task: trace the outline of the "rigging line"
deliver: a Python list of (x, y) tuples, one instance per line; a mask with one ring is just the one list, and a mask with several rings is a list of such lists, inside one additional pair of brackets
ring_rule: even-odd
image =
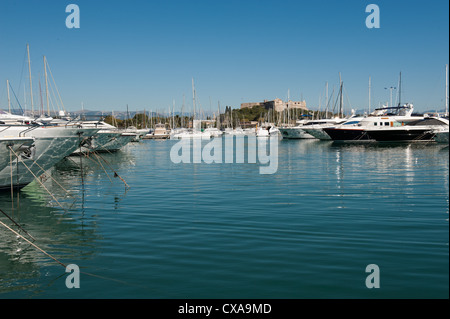
[(343, 87), (345, 94), (345, 95), (347, 99), (348, 104), (349, 104), (351, 110), (351, 104), (348, 93), (347, 92), (345, 87)]
[[(82, 157), (80, 157), (80, 161), (81, 179), (83, 187), (84, 187), (84, 175), (83, 168)], [(80, 150), (82, 145), (80, 140), (81, 138), (81, 134), (79, 132), (79, 144)]]
[[(113, 155), (113, 153), (102, 145), (99, 146), (102, 148), (108, 153), (112, 155)], [(110, 140), (110, 141), (114, 139), (115, 140), (118, 138), (114, 137)], [(96, 152), (94, 149), (93, 152)]]
[(114, 173), (115, 178), (116, 177), (119, 177), (125, 185), (128, 189), (129, 188), (128, 184), (126, 182), (112, 167), (108, 161), (107, 161), (95, 151), (93, 151), (93, 154), (102, 159), (110, 168)]
[[(100, 165), (109, 179), (111, 183), (113, 182), (106, 170), (102, 164), (99, 158), (97, 156), (96, 160), (97, 159), (98, 164), (100, 164)], [(89, 155), (88, 158), (92, 160)]]
[[(330, 104), (332, 101), (334, 94), (335, 88), (333, 85), (333, 89), (331, 95), (330, 95), (328, 100), (327, 103), (327, 111), (326, 111), (328, 114), (329, 110)], [(332, 111), (331, 111), (333, 115), (334, 108), (334, 106)]]
[[(339, 100), (340, 96), (341, 95), (337, 94), (335, 104), (334, 102), (333, 109), (333, 113), (334, 113)], [(334, 88), (333, 91), (334, 93)], [(339, 110), (338, 113), (340, 112)]]
[[(78, 197), (73, 195), (68, 191), (58, 182), (49, 174), (50, 179), (55, 182), (58, 186), (60, 186), (62, 190), (64, 190), (67, 194), (68, 195), (74, 198), (78, 198)], [(44, 174), (45, 172), (45, 171), (36, 161), (35, 163), (40, 169)]]
[(53, 77), (52, 70), (50, 69), (50, 65), (48, 64), (48, 60), (47, 63), (47, 67), (56, 89), (57, 94), (58, 92), (59, 99), (61, 102), (62, 108), (63, 106), (63, 110), (65, 113), (66, 109), (64, 106), (64, 103), (61, 98), (61, 95), (59, 93), (58, 86), (57, 86), (54, 78)]
[(84, 156), (93, 162), (97, 164), (101, 164), (100, 165), (103, 169), (106, 174), (111, 182), (111, 183), (113, 182), (103, 165), (101, 163), (99, 159), (97, 157), (97, 161), (93, 160), (89, 155), (89, 153), (84, 153), (80, 148), (80, 151), (83, 155), (80, 156)]
[[(56, 106), (59, 112), (60, 110), (60, 106), (57, 100), (57, 98), (54, 91), (53, 87), (50, 84), (50, 89), (52, 95), (51, 96), (50, 94), (50, 98), (52, 105), (52, 107), (56, 114), (56, 111), (54, 105), (56, 105)], [(54, 101), (53, 103), (52, 94), (55, 101), (55, 104)]]
[(20, 201), (19, 184), (20, 177), (19, 172), (19, 162), (17, 157), (16, 159), (16, 177), (17, 175), (16, 184), (17, 202), (17, 207), (18, 213), (20, 210)]
[(20, 91), (22, 79), (23, 79), (23, 75), (26, 62), (25, 64), (25, 62), (27, 59), (27, 50), (25, 50), (24, 58), (23, 60), (22, 69), (19, 82), (18, 91)]
[[(9, 145), (9, 149), (19, 158), (22, 163), (33, 176), (39, 183), (49, 194), (56, 202), (66, 213), (67, 211), (59, 202), (55, 197), (45, 186), (39, 179), (31, 170), (19, 156), (14, 152), (10, 146)], [(33, 162), (35, 163), (34, 159)]]
[(31, 238), (32, 238), (33, 241), (37, 240), (36, 239), (24, 229), (15, 221), (6, 213), (2, 210), (0, 208), (0, 212), (5, 216), (12, 222), (21, 230)]
[(20, 103), (15, 93), (15, 92), (12, 87), (10, 82), (9, 81), (9, 86), (11, 89), (17, 102), (20, 109), (23, 115), (24, 112)]
[[(54, 257), (38, 246), (8, 226), (1, 221), (0, 220), (0, 225), (1, 225), (16, 235), (24, 240), (32, 246), (53, 260), (65, 268), (67, 268), (66, 264), (65, 264)], [(98, 278), (112, 281), (117, 282), (122, 284), (131, 285), (133, 284), (131, 284), (114, 278), (110, 278), (90, 273), (81, 271), (79, 273)], [(141, 286), (139, 285), (133, 285), (134, 286)]]
[(10, 166), (11, 182), (11, 199), (12, 207), (12, 211), (14, 211), (14, 204), (13, 206), (14, 200), (13, 183), (13, 173), (12, 162), (13, 164), (12, 155), (12, 151), (11, 147), (9, 146), (11, 150), (10, 151)]
[(55, 81), (52, 74), (51, 69), (48, 63), (48, 60), (47, 63), (47, 67), (48, 69), (54, 84), (60, 100), (63, 110), (65, 111), (64, 103), (63, 102), (58, 89)]
[(54, 257), (48, 253), (26, 238), (12, 229), (1, 221), (0, 220), (0, 225), (4, 226), (4, 227), (12, 232), (17, 236), (28, 242), (31, 245), (49, 257), (64, 267), (66, 267), (66, 265), (58, 260)]

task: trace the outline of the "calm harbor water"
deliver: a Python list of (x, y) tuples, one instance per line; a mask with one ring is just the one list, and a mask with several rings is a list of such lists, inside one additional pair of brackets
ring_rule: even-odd
[[(449, 298), (449, 292), (449, 157), (448, 146), (427, 144), (342, 144), (313, 140), (279, 140), (278, 171), (270, 175), (259, 175), (260, 164), (175, 164), (169, 159), (170, 149), (177, 141), (147, 141), (129, 145), (116, 154), (104, 154), (104, 168), (92, 160), (84, 159), (73, 157), (60, 162), (50, 175), (76, 198), (70, 197), (50, 178), (44, 183), (66, 210), (61, 209), (42, 187), (34, 182), (15, 195), (12, 205), (10, 193), (0, 194), (0, 209), (11, 215), (36, 239), (35, 244), (65, 264), (77, 264), (82, 271), (79, 289), (68, 289), (65, 284), (67, 274), (64, 267), (2, 227), (0, 231), (0, 298), (323, 298)], [(377, 264), (380, 270), (380, 288), (368, 289), (365, 284), (368, 264)], [(119, 178), (115, 178), (111, 167), (130, 185), (128, 190)], [(3, 215), (0, 221), (13, 226)]]

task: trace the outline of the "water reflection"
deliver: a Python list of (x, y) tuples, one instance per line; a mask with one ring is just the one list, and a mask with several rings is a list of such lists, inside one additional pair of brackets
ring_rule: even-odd
[[(102, 199), (106, 199), (104, 192), (108, 191), (108, 187), (101, 188), (96, 186), (111, 185), (110, 192), (115, 194), (111, 204), (116, 205), (124, 194), (124, 185), (118, 178), (114, 178), (114, 172), (120, 175), (125, 175), (121, 171), (134, 162), (133, 156), (126, 152), (119, 152), (114, 154), (102, 154), (106, 168), (102, 168), (99, 162), (80, 157), (70, 157), (63, 160), (50, 170), (43, 178), (44, 185), (53, 196), (48, 193), (39, 183), (33, 182), (18, 192), (11, 199), (11, 194), (7, 192), (0, 193), (0, 209), (6, 213), (26, 231), (35, 238), (34, 244), (65, 264), (76, 263), (91, 259), (98, 254), (98, 248), (103, 238), (99, 231), (100, 223), (97, 216), (98, 212), (90, 202), (91, 196), (97, 194), (103, 194)], [(55, 267), (56, 272), (50, 276), (55, 276), (50, 282), (65, 273), (65, 269), (53, 260), (21, 238), (0, 225), (0, 293), (19, 291), (37, 292), (42, 275), (41, 271), (42, 267)], [(0, 220), (26, 238), (31, 240), (24, 232), (1, 213)], [(55, 197), (62, 207), (55, 202)]]
[[(34, 244), (64, 262), (89, 258), (96, 253), (95, 243), (100, 237), (97, 232), (97, 226), (95, 220), (79, 222), (74, 214), (65, 216), (62, 211), (49, 205), (51, 199), (37, 187), (32, 197), (26, 193), (21, 193), (19, 207), (15, 206), (15, 212), (11, 211), (10, 196), (0, 193), (0, 200), (4, 212), (8, 214), (24, 229), (35, 238)], [(28, 242), (2, 227), (0, 234), (0, 258), (2, 285), (0, 285), (0, 293), (16, 290), (27, 290), (32, 288), (41, 275), (39, 269), (44, 266), (57, 266), (57, 263), (32, 246)], [(27, 235), (10, 221), (2, 215), (0, 220), (23, 236), (29, 239)]]
[[(280, 142), (279, 165), (284, 169), (279, 172), (285, 182), (291, 189), (298, 185), (308, 184), (310, 189), (319, 188), (323, 190), (324, 194), (334, 194), (338, 196), (368, 196), (368, 194), (380, 194), (376, 196), (389, 196), (396, 193), (398, 197), (406, 198), (413, 196), (417, 189), (416, 185), (441, 174), (446, 174), (445, 189), (448, 194), (448, 147), (440, 144), (422, 143), (375, 143), (371, 142), (357, 143), (338, 143), (330, 141), (308, 140), (284, 140)], [(436, 184), (436, 189), (442, 190)]]
[[(133, 290), (123, 285), (112, 286), (104, 279), (81, 288), (82, 297), (167, 297), (204, 296), (206, 291), (212, 296), (229, 297), (236, 293), (236, 287), (247, 287), (237, 295), (248, 298), (257, 290), (264, 297), (306, 296), (337, 297), (345, 290), (350, 297), (359, 297), (360, 282), (353, 284), (346, 279), (354, 276), (355, 263), (366, 265), (374, 261), (395, 267), (397, 286), (406, 297), (411, 287), (417, 291), (434, 279), (428, 291), (449, 292), (434, 288), (437, 282), (448, 281), (448, 251), (441, 243), (448, 243), (448, 222), (442, 219), (443, 211), (448, 215), (448, 149), (432, 145), (344, 145), (312, 140), (279, 142), (279, 171), (272, 175), (260, 175), (253, 164), (202, 164), (176, 165), (170, 161), (169, 150), (177, 142), (169, 141), (148, 141), (130, 146), (128, 151), (103, 155), (109, 164), (85, 158), (70, 158), (58, 164), (50, 173), (44, 183), (67, 210), (60, 208), (49, 194), (38, 184), (29, 185), (19, 193), (20, 207), (14, 197), (14, 216), (27, 231), (37, 238), (37, 244), (65, 263), (81, 261), (86, 271), (134, 283), (148, 283), (151, 289)], [(56, 296), (65, 291), (64, 282), (54, 284), (64, 272), (59, 266), (12, 234), (1, 230), (0, 235), (0, 292), (31, 291), (47, 296)], [(413, 261), (426, 275), (419, 284), (408, 279), (419, 277), (413, 270), (403, 279), (404, 265)], [(11, 214), (12, 203), (8, 193), (0, 196), (0, 207)], [(113, 175), (115, 170), (132, 187), (127, 190), (121, 180)], [(325, 291), (320, 283), (321, 278), (335, 286)], [(398, 292), (392, 289), (383, 295), (389, 297)]]

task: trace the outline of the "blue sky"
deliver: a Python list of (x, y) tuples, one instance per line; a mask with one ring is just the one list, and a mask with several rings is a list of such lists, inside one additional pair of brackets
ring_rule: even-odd
[[(338, 84), (340, 71), (346, 91), (345, 108), (365, 109), (368, 104), (368, 78), (372, 81), (372, 108), (389, 100), (389, 91), (384, 87), (397, 86), (400, 70), (402, 74), (402, 102), (413, 102), (417, 110), (442, 109), (444, 105), (445, 83), (445, 66), (448, 62), (449, 50), (449, 2), (444, 0), (412, 1), (359, 1), (355, 0), (335, 1), (234, 0), (220, 1), (124, 1), (2, 0), (0, 7), (0, 108), (7, 108), (6, 82), (8, 78), (21, 103), (24, 104), (24, 90), (29, 91), (26, 58), (26, 43), (30, 45), (35, 106), (39, 103), (39, 78), (44, 89), (42, 55), (46, 56), (66, 109), (70, 111), (80, 110), (82, 101), (86, 109), (109, 111), (126, 110), (127, 103), (130, 110), (167, 110), (175, 102), (176, 109), (180, 110), (185, 95), (185, 109), (192, 108), (191, 78), (194, 78), (199, 104), (205, 111), (217, 109), (217, 105), (239, 107), (241, 102), (251, 102), (277, 98), (286, 99), (288, 90), (292, 100), (305, 99), (309, 108), (317, 109), (320, 95), (323, 105), (325, 84), (329, 82), (329, 95)], [(380, 7), (380, 29), (368, 29), (365, 24), (366, 16), (365, 8), (372, 2)], [(80, 9), (80, 29), (66, 29), (66, 5), (76, 3)]]

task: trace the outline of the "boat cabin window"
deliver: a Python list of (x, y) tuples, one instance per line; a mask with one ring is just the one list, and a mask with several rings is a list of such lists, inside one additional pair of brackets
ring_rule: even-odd
[(433, 118), (425, 118), (427, 119), (423, 119), (408, 123), (408, 126), (425, 125), (444, 125), (444, 122), (440, 121), (439, 119)]
[(360, 122), (358, 121), (350, 121), (343, 124), (346, 125), (350, 125), (357, 124)]
[(375, 125), (373, 126), (377, 126), (377, 122), (372, 123)]
[(385, 122), (385, 124), (384, 122), (385, 126), (389, 126), (390, 125), (389, 122)]

